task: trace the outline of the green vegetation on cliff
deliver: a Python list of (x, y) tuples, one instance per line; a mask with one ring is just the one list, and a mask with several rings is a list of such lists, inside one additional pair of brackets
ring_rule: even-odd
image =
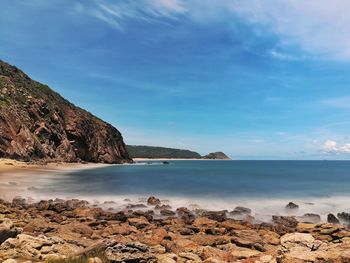
[(169, 158), (190, 159), (194, 158), (195, 159), (201, 159), (201, 155), (198, 153), (193, 151), (180, 149), (168, 148), (163, 147), (143, 146), (137, 146), (127, 145), (127, 149), (131, 158)]

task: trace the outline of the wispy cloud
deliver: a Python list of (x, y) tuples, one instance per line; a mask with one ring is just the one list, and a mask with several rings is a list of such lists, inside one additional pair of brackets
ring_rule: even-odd
[(160, 18), (168, 18), (175, 19), (177, 15), (185, 13), (187, 11), (180, 0), (130, 0), (122, 1), (100, 0), (95, 0), (92, 2), (81, 2), (75, 5), (75, 11), (88, 14), (120, 30), (123, 30), (123, 23), (125, 19), (134, 19), (143, 20), (149, 22), (153, 22)]
[(320, 104), (321, 103), (323, 105), (332, 107), (337, 108), (346, 109), (350, 109), (350, 96), (345, 96), (347, 97), (330, 98), (330, 99), (321, 100)]
[[(209, 23), (214, 19), (224, 20), (229, 24), (238, 17), (256, 29), (257, 35), (265, 35), (266, 31), (276, 35), (279, 39), (278, 46), (271, 51), (270, 55), (277, 59), (286, 60), (294, 60), (309, 56), (297, 56), (286, 51), (291, 47), (299, 49), (313, 57), (329, 58), (340, 60), (350, 60), (350, 26), (350, 17), (348, 13), (350, 6), (350, 1), (344, 0), (311, 0), (307, 1), (297, 0), (287, 0), (283, 1), (277, 0), (247, 0), (243, 1), (231, 0), (220, 0), (216, 1), (208, 0), (129, 0), (122, 1), (102, 0), (96, 0), (92, 2), (80, 2), (85, 6), (84, 11), (116, 28), (121, 29), (123, 20), (129, 18), (144, 20), (148, 22), (160, 21), (161, 17), (176, 18), (180, 15), (185, 15), (196, 22)], [(78, 9), (82, 11), (81, 5)]]

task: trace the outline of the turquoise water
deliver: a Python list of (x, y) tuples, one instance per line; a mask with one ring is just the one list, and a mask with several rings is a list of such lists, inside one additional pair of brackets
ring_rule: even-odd
[(108, 200), (119, 202), (125, 198), (138, 202), (151, 195), (170, 200), (174, 206), (189, 205), (195, 204), (201, 207), (215, 209), (230, 209), (237, 205), (245, 205), (261, 213), (276, 213), (283, 210), (286, 203), (290, 201), (296, 201), (301, 207), (299, 212), (314, 212), (323, 213), (339, 211), (350, 211), (350, 168), (350, 161), (170, 161), (170, 165), (164, 165), (160, 163), (116, 166), (87, 170), (52, 176), (39, 188), (38, 193), (44, 195), (84, 198), (102, 202)]

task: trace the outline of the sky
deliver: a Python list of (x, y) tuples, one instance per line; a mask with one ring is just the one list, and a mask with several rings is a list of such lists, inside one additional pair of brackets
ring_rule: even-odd
[(21, 68), (32, 78), (46, 84), (74, 103), (116, 126), (122, 133), (126, 144), (160, 146), (190, 149), (203, 154), (215, 151), (223, 151), (235, 159), (350, 159), (350, 13), (350, 1), (342, 0), (176, 0), (0, 0), (0, 59)]

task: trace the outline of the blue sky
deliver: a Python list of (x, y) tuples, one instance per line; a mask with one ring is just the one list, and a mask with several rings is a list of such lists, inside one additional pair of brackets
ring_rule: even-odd
[(350, 17), (348, 13), (350, 2), (346, 0), (308, 0), (244, 0), (129, 0), (0, 0), (0, 58), (21, 68), (33, 78), (48, 85), (73, 102), (116, 126), (123, 134), (127, 144), (154, 145), (192, 149), (203, 154), (220, 149), (235, 159), (349, 159), (350, 155), (350, 36)]

